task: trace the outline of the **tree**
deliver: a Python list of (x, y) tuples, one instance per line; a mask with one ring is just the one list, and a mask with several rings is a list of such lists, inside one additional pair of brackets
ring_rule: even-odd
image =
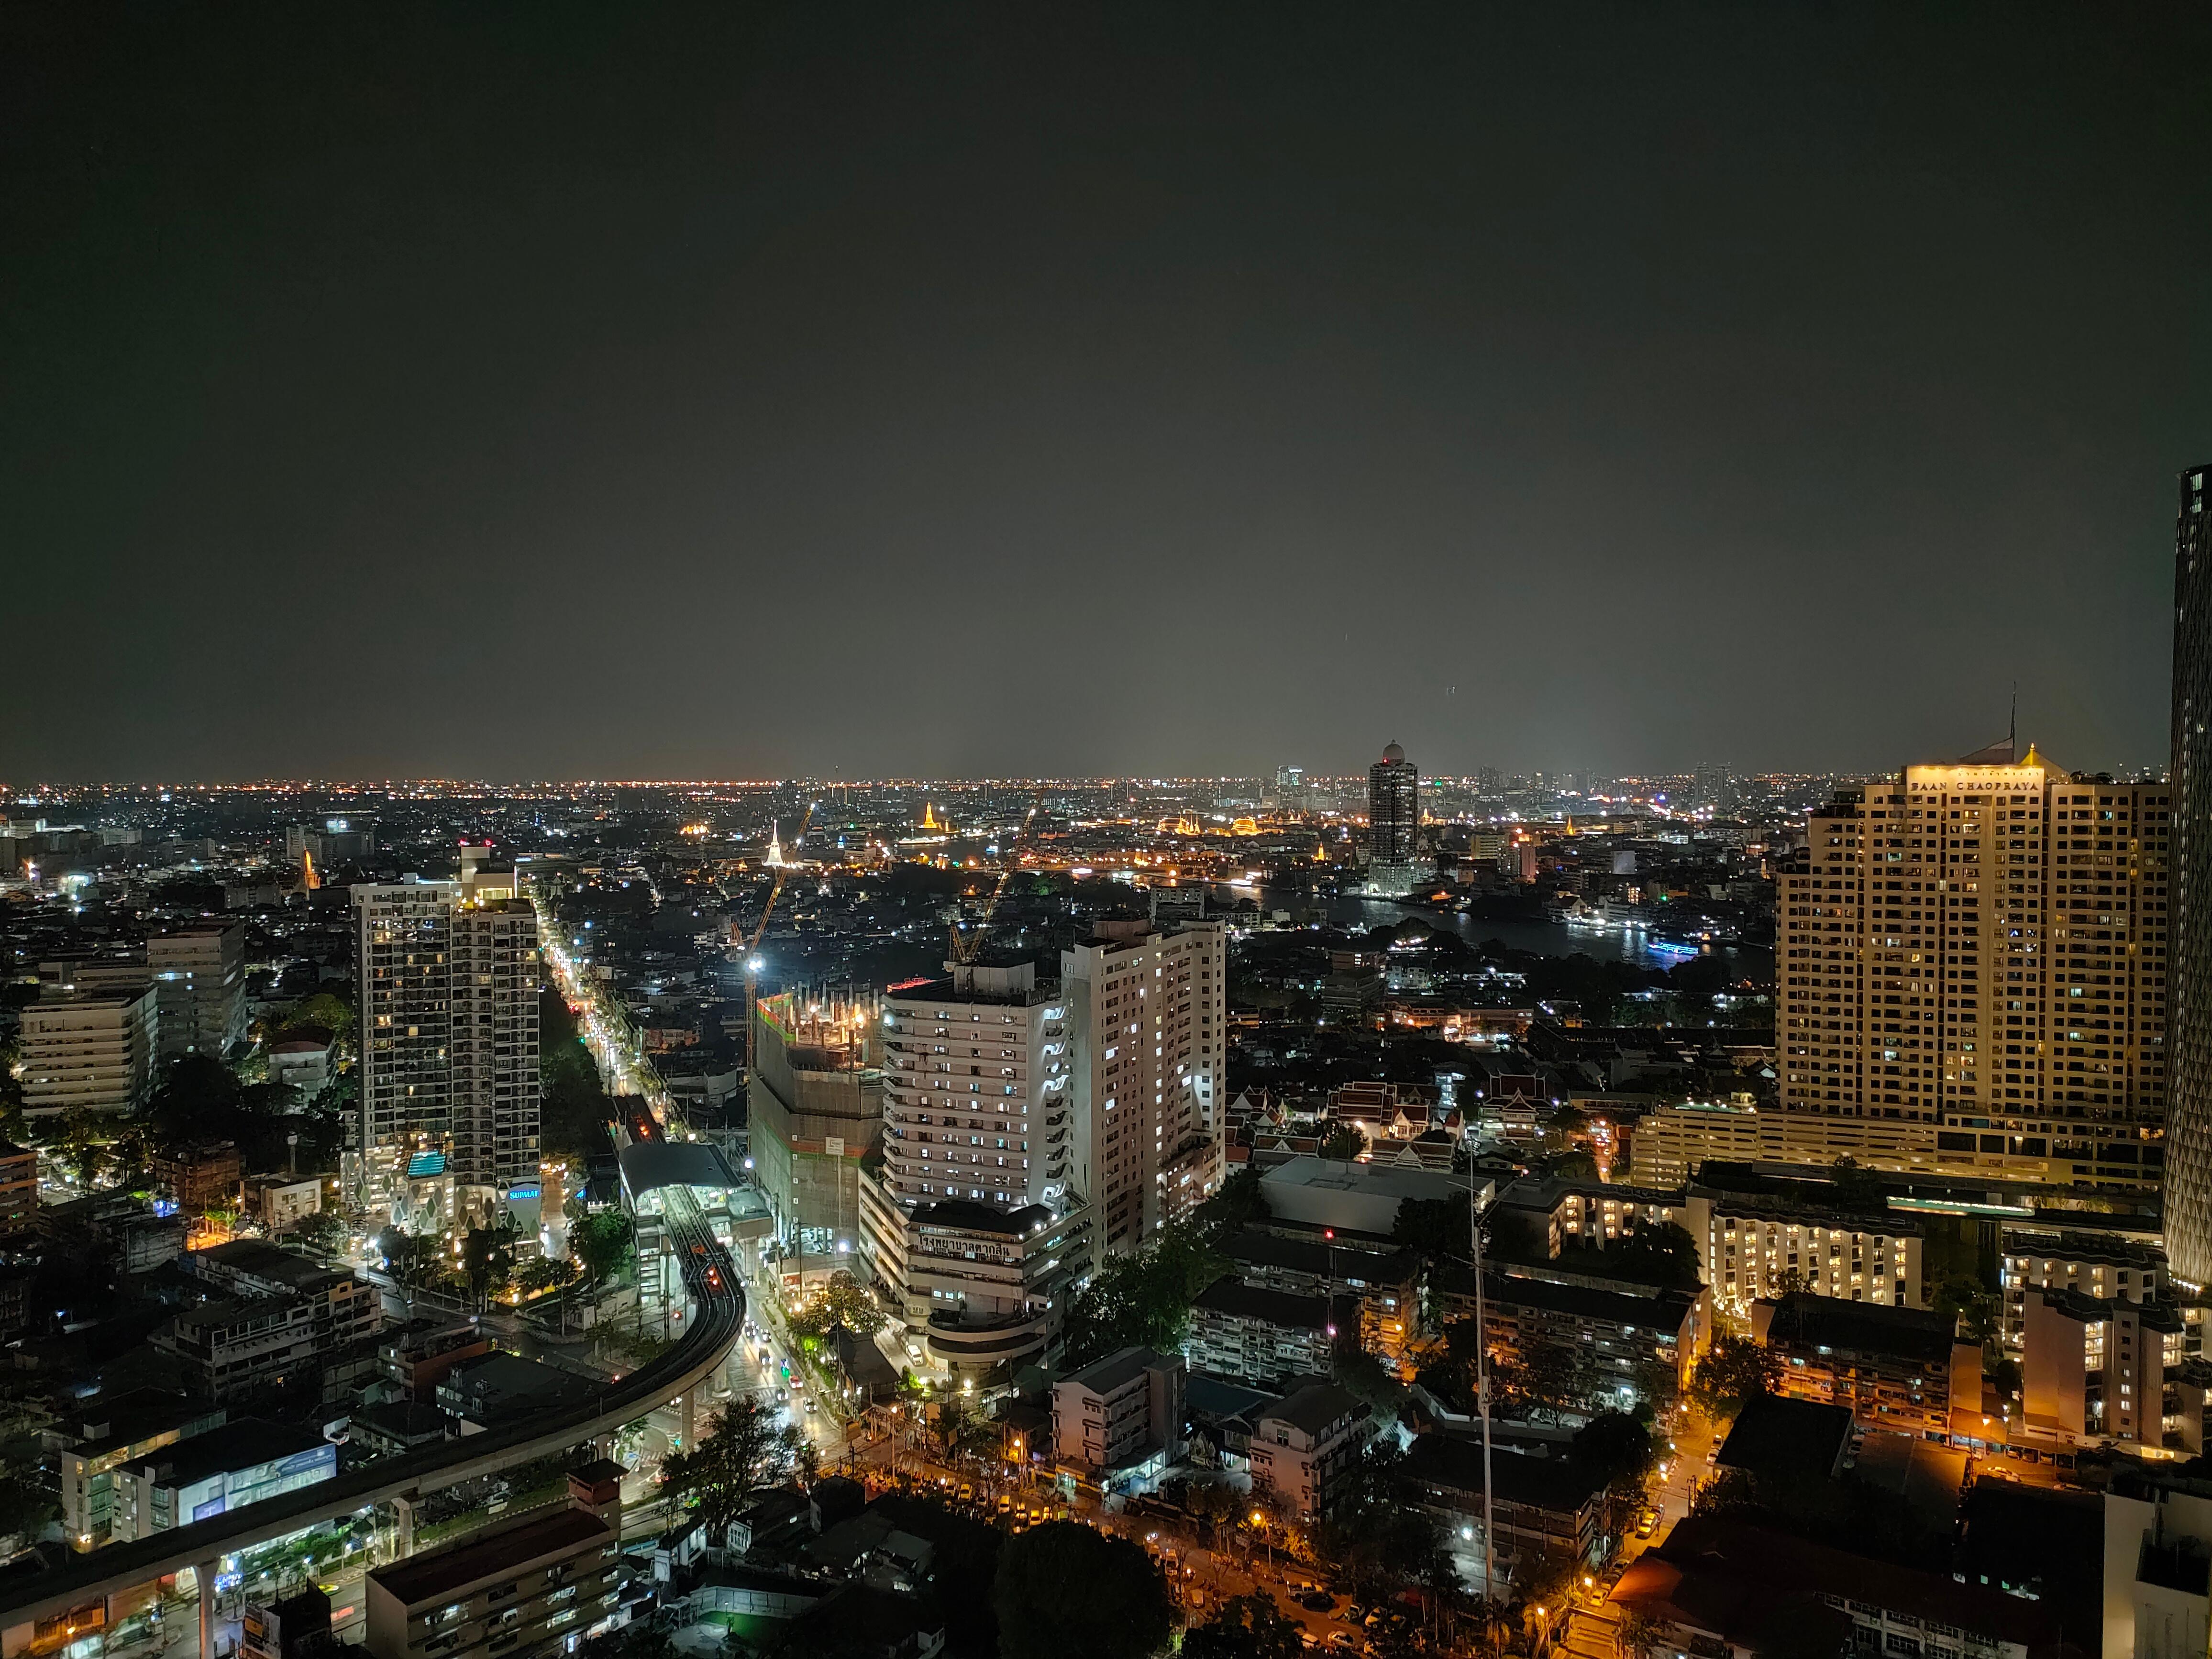
[(751, 1395), (739, 1395), (715, 1411), (697, 1445), (673, 1453), (662, 1461), (659, 1478), (663, 1490), (686, 1501), (703, 1516), (713, 1536), (719, 1538), (755, 1492), (789, 1479), (802, 1435), (794, 1425), (778, 1428), (770, 1412)]
[(999, 1618), (1000, 1659), (1151, 1659), (1167, 1649), (1174, 1627), (1174, 1611), (1164, 1577), (1150, 1556), (1136, 1544), (1073, 1522), (1051, 1522), (1012, 1537), (1001, 1549), (992, 1600)]
[(622, 1211), (611, 1208), (589, 1213), (581, 1223), (572, 1224), (568, 1231), (568, 1247), (593, 1281), (603, 1281), (615, 1275), (630, 1258), (634, 1225)]
[(1613, 1487), (1632, 1485), (1639, 1486), (1658, 1458), (1658, 1445), (1647, 1424), (1637, 1416), (1620, 1412), (1606, 1412), (1595, 1416), (1577, 1432), (1570, 1446), (1569, 1461)]
[(1330, 1127), (1320, 1140), (1316, 1154), (1323, 1158), (1342, 1161), (1355, 1161), (1368, 1151), (1368, 1144), (1364, 1136), (1358, 1128), (1348, 1123), (1338, 1123)]
[(1449, 1198), (1436, 1200), (1404, 1200), (1400, 1202), (1393, 1228), (1393, 1239), (1433, 1264), (1444, 1259), (1468, 1260), (1469, 1256), (1469, 1206), (1464, 1199)]
[(873, 1337), (887, 1318), (870, 1291), (849, 1272), (839, 1269), (805, 1306), (787, 1314), (787, 1322), (793, 1335), (818, 1341), (840, 1326), (863, 1339)]
[(1582, 1411), (1588, 1402), (1576, 1358), (1565, 1349), (1548, 1344), (1535, 1344), (1494, 1360), (1492, 1370), (1492, 1386), (1511, 1413), (1530, 1418), (1543, 1414), (1555, 1419)]
[(1129, 1346), (1144, 1346), (1166, 1352), (1181, 1345), (1192, 1300), (1225, 1271), (1228, 1264), (1209, 1249), (1197, 1230), (1185, 1223), (1163, 1228), (1148, 1247), (1133, 1255), (1109, 1256), (1073, 1301), (1068, 1312), (1064, 1364), (1073, 1369)]
[(1210, 1620), (1188, 1630), (1180, 1650), (1185, 1659), (1303, 1659), (1304, 1644), (1300, 1624), (1283, 1613), (1271, 1595), (1262, 1591), (1226, 1601)]
[(1719, 1334), (1693, 1369), (1688, 1389), (1691, 1401), (1709, 1416), (1719, 1419), (1733, 1419), (1755, 1396), (1772, 1392), (1779, 1379), (1779, 1365), (1771, 1352), (1753, 1338)]
[(503, 1231), (475, 1226), (464, 1237), (462, 1250), (462, 1268), (471, 1291), (479, 1300), (492, 1297), (507, 1286), (514, 1268), (512, 1234)]
[(568, 1287), (580, 1277), (580, 1268), (574, 1261), (539, 1256), (524, 1261), (514, 1273), (514, 1284), (526, 1294), (536, 1295)]

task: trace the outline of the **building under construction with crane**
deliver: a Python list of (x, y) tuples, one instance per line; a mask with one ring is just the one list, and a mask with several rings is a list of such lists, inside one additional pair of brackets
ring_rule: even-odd
[(793, 1272), (847, 1266), (860, 1242), (860, 1166), (883, 1143), (886, 1097), (881, 1042), (881, 1007), (875, 993), (797, 989), (753, 1000), (750, 1014), (749, 1115), (757, 1179), (775, 1218)]

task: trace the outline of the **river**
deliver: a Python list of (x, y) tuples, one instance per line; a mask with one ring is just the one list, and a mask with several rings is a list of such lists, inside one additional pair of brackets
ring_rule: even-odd
[[(1417, 915), (1441, 930), (1456, 933), (1475, 945), (1495, 939), (1514, 951), (1562, 957), (1578, 952), (1600, 961), (1623, 961), (1639, 967), (1666, 969), (1690, 959), (1691, 953), (1680, 945), (1654, 945), (1639, 933), (1568, 927), (1565, 923), (1489, 921), (1421, 905), (1347, 896), (1329, 901), (1327, 915), (1334, 925), (1350, 927), (1393, 926), (1409, 915)], [(1739, 945), (1705, 947), (1705, 954), (1715, 955), (1729, 964), (1734, 975), (1771, 984), (1775, 960), (1771, 946)], [(1290, 908), (1314, 904), (1314, 896), (1303, 891), (1264, 892), (1259, 901), (1264, 908)]]

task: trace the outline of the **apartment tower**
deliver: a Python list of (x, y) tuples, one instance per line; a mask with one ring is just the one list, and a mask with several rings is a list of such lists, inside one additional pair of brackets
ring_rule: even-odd
[(2162, 1176), (2166, 1085), (2167, 867), (2172, 788), (2060, 771), (2032, 749), (2015, 763), (2009, 742), (1954, 764), (1908, 766), (1892, 781), (1846, 790), (1809, 817), (1806, 846), (1777, 871), (1781, 1105), (1785, 1113), (1899, 1126), (1898, 1166), (2008, 1180), (2120, 1188), (2156, 1188)]
[(244, 929), (241, 923), (198, 924), (149, 938), (147, 944), (148, 967), (156, 988), (161, 1057), (166, 1060), (194, 1052), (220, 1060), (230, 1045), (246, 1036), (246, 1015), (244, 991)]
[(454, 881), (411, 881), (353, 886), (359, 1042), (359, 1147), (369, 1201), (395, 1191), (412, 1159), (438, 1154), (457, 1188), (498, 1189), (538, 1174), (538, 1035), (539, 954), (534, 912), (526, 900), (503, 899), (468, 906)]
[(1371, 865), (1408, 866), (1416, 859), (1419, 826), (1418, 769), (1395, 741), (1385, 747), (1381, 759), (1370, 765), (1369, 798), (1369, 854)]
[(1225, 934), (1221, 923), (1198, 922), (1167, 933), (1135, 921), (1103, 922), (1093, 936), (1062, 955), (1062, 978), (1075, 1054), (1073, 1090), (1076, 1133), (1074, 1181), (1095, 1211), (1101, 1251), (1129, 1252), (1163, 1225), (1182, 1218), (1218, 1187), (1222, 1176), (1225, 1061)]
[(2166, 1246), (2174, 1275), (2196, 1289), (2212, 1285), (2212, 535), (2207, 535), (2206, 483), (2212, 468), (2197, 467), (2181, 475), (2177, 528), (2172, 681), (2171, 772), (2173, 799), (2173, 984), (2168, 1173), (2164, 1214)]

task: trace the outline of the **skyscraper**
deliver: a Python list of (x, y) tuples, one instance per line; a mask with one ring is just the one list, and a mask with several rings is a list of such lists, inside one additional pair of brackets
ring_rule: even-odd
[(467, 905), (454, 881), (358, 884), (352, 890), (360, 1059), (358, 1134), (365, 1201), (373, 1205), (395, 1190), (413, 1159), (437, 1156), (456, 1188), (493, 1192), (538, 1174), (540, 1103), (538, 1013), (539, 952), (534, 911), (525, 899), (501, 899)]
[(1955, 764), (1907, 766), (1893, 781), (1846, 790), (1809, 817), (1805, 847), (1778, 870), (1778, 976), (1781, 1106), (1788, 1113), (1896, 1126), (1884, 1142), (1884, 1161), (1952, 1174), (2084, 1187), (2153, 1188), (2161, 1177), (2166, 1082), (2167, 839), (2172, 792), (2166, 784), (2126, 784), (2057, 769), (2032, 749), (2014, 764), (2009, 743)]
[(2206, 480), (2212, 469), (2200, 466), (2181, 474), (2177, 526), (2172, 681), (2171, 778), (2173, 796), (2172, 1001), (2165, 1229), (2167, 1249), (2175, 1276), (2198, 1288), (2212, 1283), (2212, 543), (2206, 508)]
[(1387, 744), (1381, 759), (1370, 768), (1369, 818), (1370, 861), (1374, 865), (1411, 866), (1416, 855), (1419, 826), (1418, 769), (1395, 742)]

